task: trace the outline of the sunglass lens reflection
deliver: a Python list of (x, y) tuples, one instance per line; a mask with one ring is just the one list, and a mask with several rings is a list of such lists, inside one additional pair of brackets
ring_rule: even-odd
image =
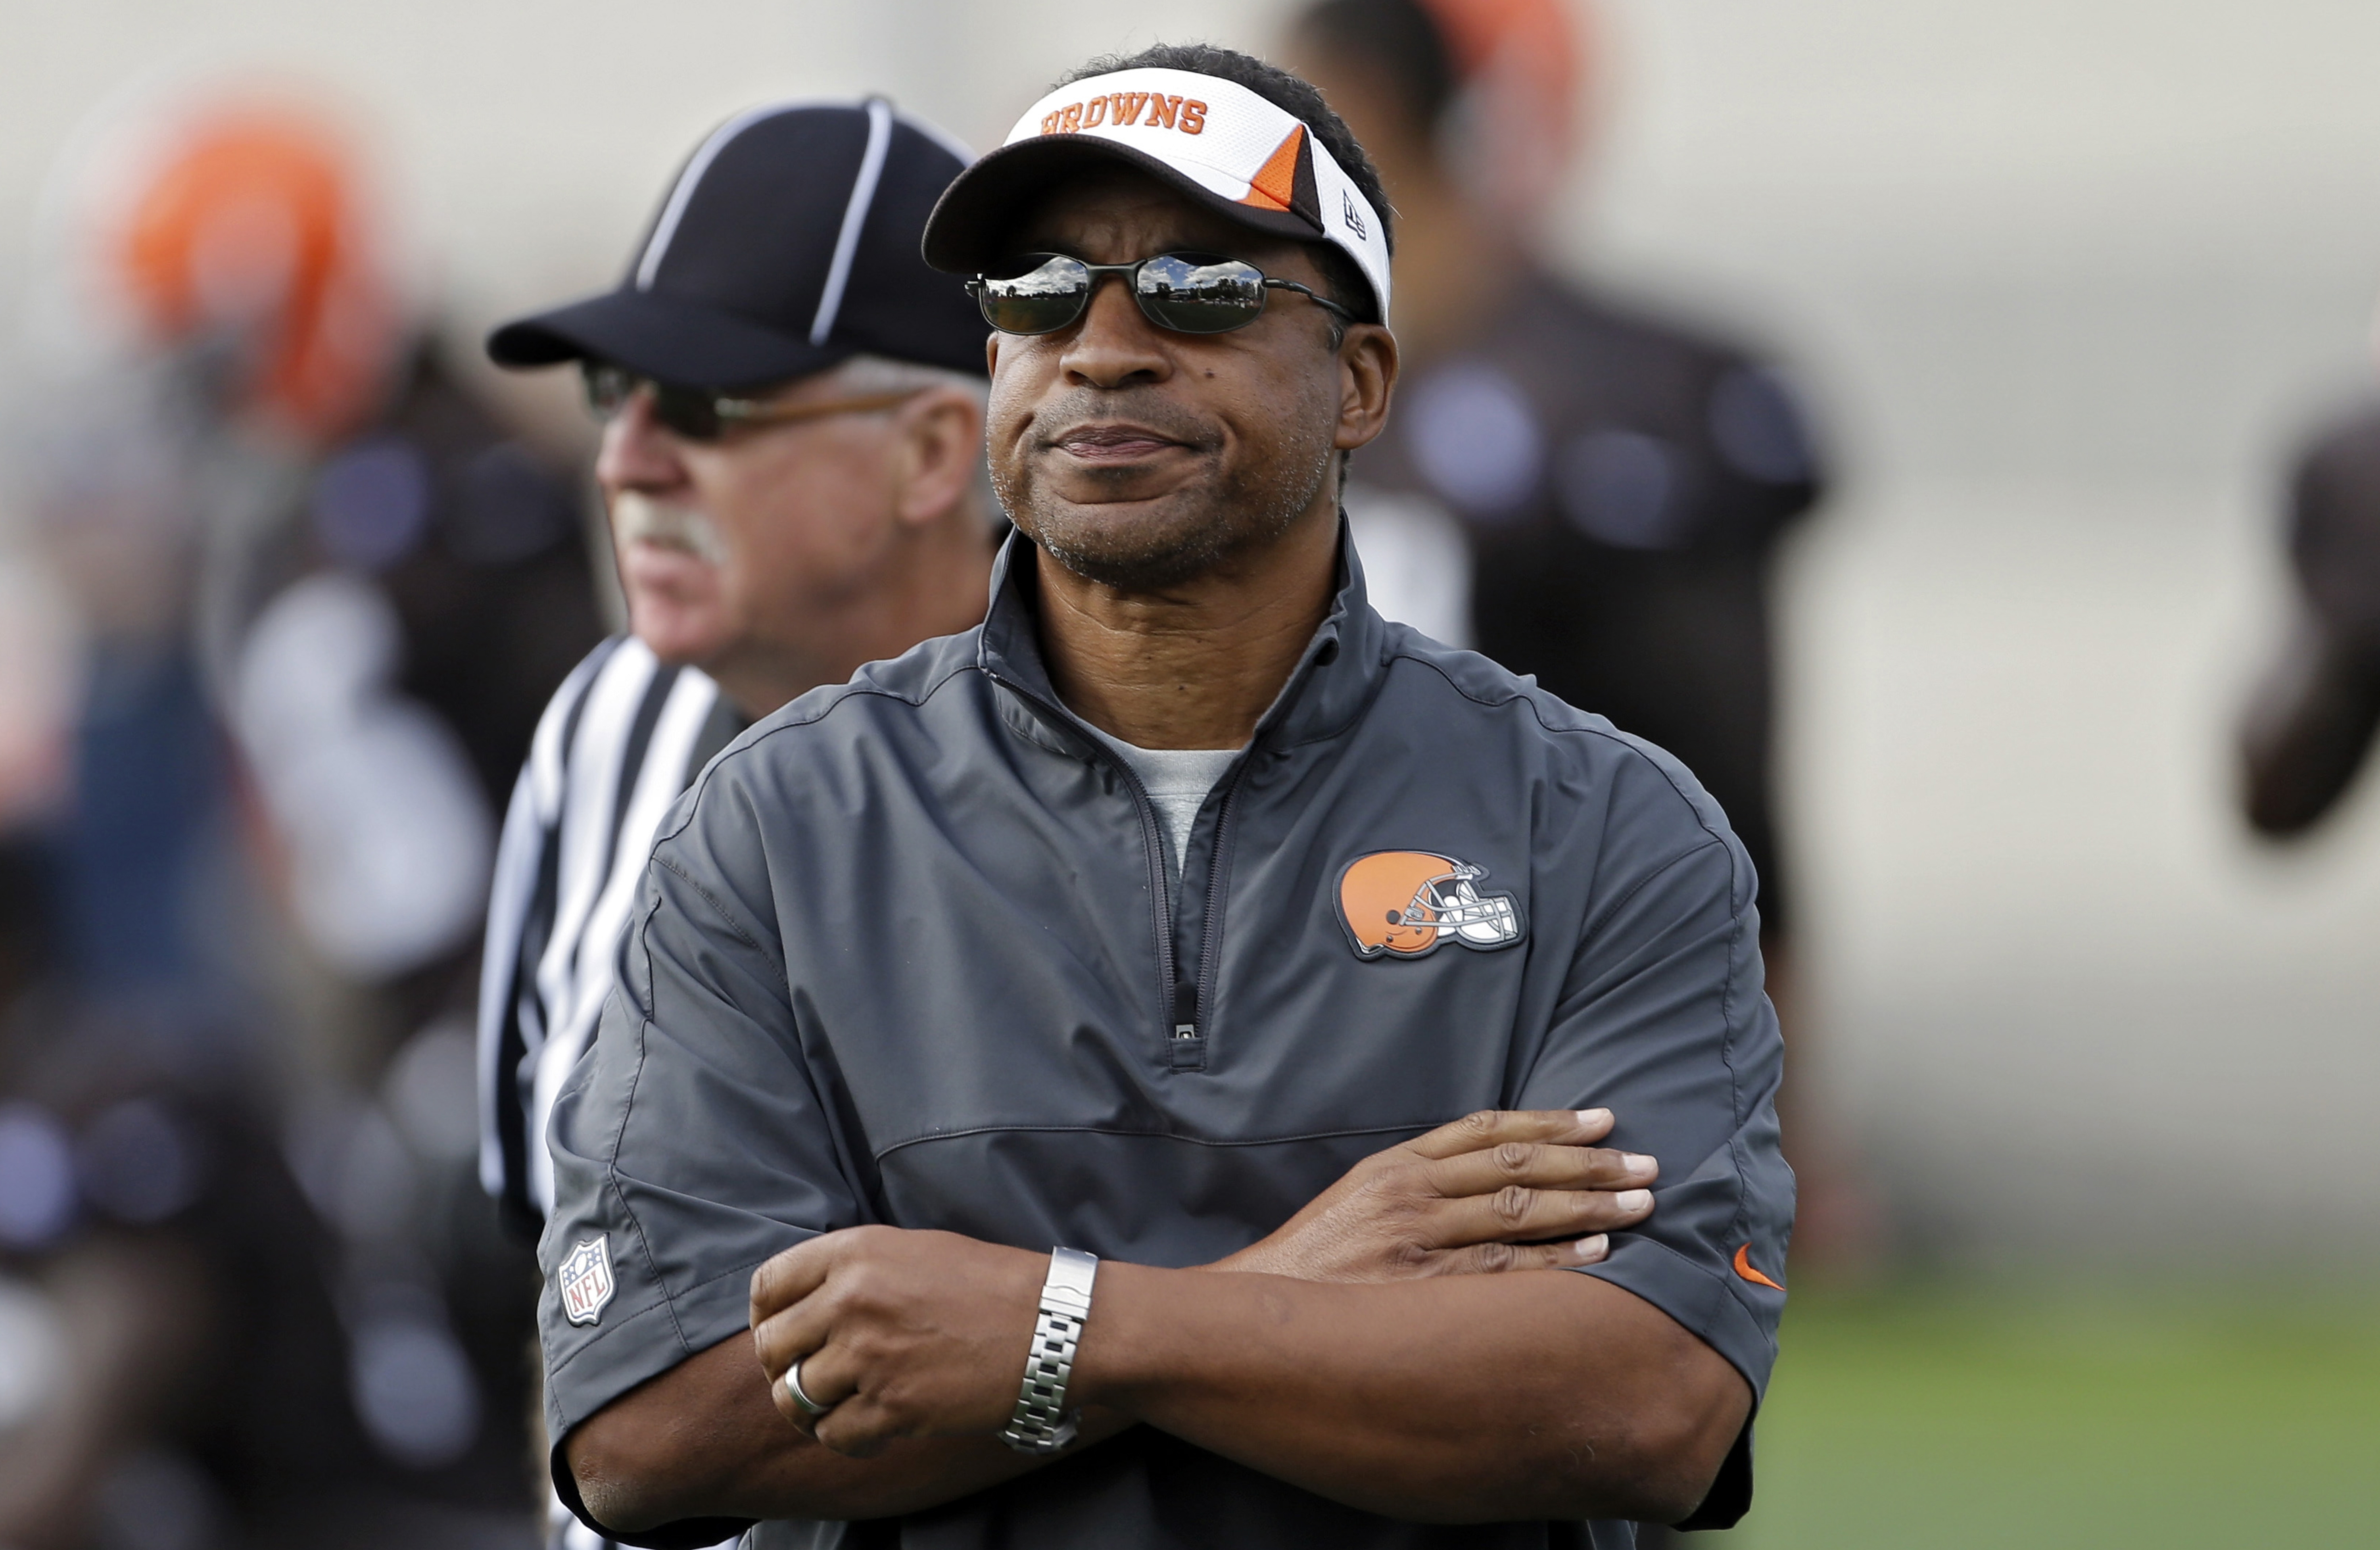
[(1088, 297), (1090, 275), (1081, 261), (1052, 254), (1038, 264), (1011, 276), (985, 279), (978, 296), (986, 321), (1003, 333), (1029, 335), (1050, 332), (1066, 325), (1080, 315)]
[(1213, 254), (1174, 253), (1155, 257), (1142, 265), (1137, 279), (1138, 300), (1145, 313), (1163, 326), (1181, 332), (1201, 334), (1224, 332), (1245, 325), (1263, 311), (1266, 297), (1261, 272), (1248, 263)]

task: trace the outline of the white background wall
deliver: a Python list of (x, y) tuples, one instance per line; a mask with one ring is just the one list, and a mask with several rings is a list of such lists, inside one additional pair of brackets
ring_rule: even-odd
[[(2313, 847), (2276, 856), (2245, 840), (2229, 812), (2228, 726), (2281, 606), (2272, 496), (2288, 447), (2313, 414), (2361, 383), (2380, 255), (2380, 6), (2339, 0), (1613, 0), (1608, 31), (1609, 132), (1560, 227), (1571, 262), (1748, 325), (1798, 362), (1824, 410), (1846, 483), (1791, 565), (1788, 763), (1828, 1092), (1922, 1239), (1963, 1255), (2233, 1263), (2369, 1260), (2380, 1244), (2380, 809), (2368, 789)], [(721, 116), (771, 96), (881, 89), (982, 146), (1063, 67), (1161, 35), (1261, 44), (1275, 7), (1262, 0), (1209, 1), (1181, 29), (1154, 8), (1033, 3), (541, 0), (0, 4), (0, 299), (21, 293), (35, 190), (77, 121), (138, 72), (261, 61), (329, 80), (382, 135), (451, 315), (467, 334), (502, 313), (608, 283), (675, 162)]]

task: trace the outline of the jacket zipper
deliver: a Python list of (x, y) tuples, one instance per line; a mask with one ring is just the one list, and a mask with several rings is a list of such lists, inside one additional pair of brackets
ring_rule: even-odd
[[(1238, 787), (1256, 754), (1254, 738), (1226, 778), (1210, 851), (1195, 976), (1177, 979), (1175, 991), (1174, 1069), (1205, 1069), (1206, 1046), (1202, 1002), (1204, 987), (1213, 982), (1219, 951), (1219, 896), (1222, 889), (1228, 825)], [(1196, 1041), (1195, 1049), (1182, 1043), (1184, 1039)], [(1195, 1056), (1195, 1063), (1186, 1062), (1184, 1056)]]
[[(1150, 798), (1132, 767), (1095, 738), (1087, 741), (1095, 757), (1121, 774), (1134, 796), (1141, 821), (1156, 921), (1160, 987), (1171, 1020), (1167, 1045), (1172, 1068), (1204, 1068), (1204, 1043), (1198, 1029), (1196, 982), (1181, 978), (1174, 950), (1171, 901), (1163, 865), (1164, 841)], [(988, 669), (987, 676), (1051, 720), (1064, 726), (1069, 718), (1038, 696)], [(1184, 1068), (1184, 1057), (1195, 1054), (1195, 1064)]]
[[(1171, 904), (1163, 866), (1164, 838), (1147, 790), (1129, 763), (1094, 738), (1090, 743), (1094, 755), (1122, 775), (1134, 795), (1141, 818), (1157, 918), (1161, 986), (1165, 987), (1171, 1021), (1166, 1041), (1170, 1068), (1179, 1071), (1205, 1070), (1207, 1062), (1203, 1007), (1204, 987), (1211, 982), (1220, 950), (1217, 901), (1223, 881), (1226, 834), (1237, 788), (1257, 753), (1254, 738), (1226, 777), (1205, 884), (1198, 953), (1191, 972), (1184, 974), (1175, 954)], [(986, 675), (1044, 714), (1064, 720), (1050, 703), (997, 674)]]

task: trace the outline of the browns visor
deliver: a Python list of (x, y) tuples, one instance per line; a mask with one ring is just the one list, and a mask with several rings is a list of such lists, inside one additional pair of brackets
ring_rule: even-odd
[(962, 275), (985, 273), (1009, 256), (1007, 235), (1016, 213), (1042, 191), (1096, 165), (1136, 167), (1251, 229), (1293, 240), (1328, 242), (1345, 251), (1369, 284), (1378, 320), (1388, 318), (1390, 288), (1386, 222), (1329, 152), (1297, 117), (1235, 82), (1195, 72), (1147, 67), (1093, 77), (1056, 89), (1028, 109), (999, 149), (979, 159), (945, 189), (927, 223), (923, 254), (932, 268)]

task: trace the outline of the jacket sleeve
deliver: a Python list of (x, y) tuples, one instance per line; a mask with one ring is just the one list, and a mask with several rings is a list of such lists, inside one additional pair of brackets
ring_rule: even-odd
[(549, 1431), (557, 1447), (571, 1429), (621, 1393), (748, 1327), (748, 1276), (762, 1261), (807, 1238), (867, 1220), (801, 1046), (760, 849), (739, 794), (713, 787), (689, 794), (662, 827), (635, 915), (622, 943), (615, 986), (594, 1039), (558, 1098), (548, 1135), (557, 1201), (540, 1249), (547, 1284), (539, 1305)]
[[(1637, 821), (1615, 823), (1593, 902), (1548, 1034), (1522, 1088), (1521, 1108), (1610, 1107), (1617, 1120), (1610, 1145), (1652, 1154), (1660, 1164), (1654, 1214), (1639, 1229), (1613, 1234), (1609, 1259), (1582, 1272), (1617, 1284), (1659, 1308), (1735, 1365), (1759, 1399), (1774, 1364), (1795, 1189), (1781, 1153), (1774, 1105), (1783, 1055), (1777, 1019), (1763, 991), (1752, 869), (1716, 808), (1676, 763), (1657, 753), (1624, 771), (1614, 810)], [(1750, 1503), (1749, 1427), (1690, 1527), (1726, 1527)]]

